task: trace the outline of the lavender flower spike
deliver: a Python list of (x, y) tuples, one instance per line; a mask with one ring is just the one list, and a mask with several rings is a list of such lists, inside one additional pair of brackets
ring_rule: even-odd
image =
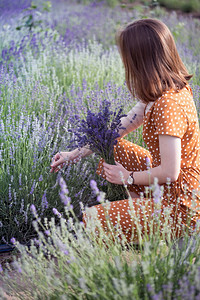
[(10, 241), (12, 244), (16, 244), (16, 240), (13, 236)]
[(99, 194), (99, 190), (97, 186), (97, 184), (95, 180), (91, 180), (90, 182), (90, 186), (93, 191), (94, 191), (95, 195), (98, 195)]
[(151, 167), (151, 161), (149, 157), (147, 155), (146, 159), (146, 163), (148, 171)]
[(52, 210), (54, 214), (55, 215), (59, 217), (60, 219), (61, 217), (61, 215), (56, 208), (53, 208)]
[(30, 209), (34, 215), (37, 213), (36, 208), (34, 204), (33, 203), (30, 207)]
[(70, 197), (68, 197), (69, 192), (67, 188), (66, 184), (63, 178), (61, 177), (59, 181), (59, 182), (61, 189), (60, 194), (59, 194), (61, 199), (65, 206), (69, 205), (69, 204), (71, 201)]
[(63, 193), (68, 195), (69, 191), (68, 192), (67, 186), (63, 178), (61, 177), (60, 176), (59, 182), (61, 189)]
[(155, 204), (159, 204), (160, 203), (162, 198), (163, 192), (161, 188), (158, 183), (158, 179), (156, 177), (154, 180), (153, 195), (154, 202)]

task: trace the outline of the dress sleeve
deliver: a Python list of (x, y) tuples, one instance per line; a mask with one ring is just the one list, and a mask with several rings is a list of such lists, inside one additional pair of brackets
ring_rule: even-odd
[(168, 135), (177, 137), (182, 138), (187, 130), (188, 124), (187, 118), (185, 113), (183, 109), (175, 100), (169, 99), (164, 98), (163, 100), (162, 98), (155, 104), (154, 109), (154, 116), (155, 134), (162, 135)]

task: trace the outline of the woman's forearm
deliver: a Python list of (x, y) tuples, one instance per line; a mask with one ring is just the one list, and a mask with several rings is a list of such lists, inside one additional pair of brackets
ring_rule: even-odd
[(155, 176), (158, 180), (158, 184), (162, 184), (166, 183), (167, 178), (170, 178), (171, 182), (173, 182), (177, 180), (179, 176), (180, 172), (181, 164), (181, 139), (177, 137), (175, 137), (168, 135), (159, 135), (159, 147), (161, 160), (161, 164), (159, 166), (152, 168), (148, 171), (134, 172), (134, 176), (135, 184), (140, 185), (147, 185), (153, 183)]
[(121, 138), (133, 131), (139, 127), (143, 124), (143, 120), (144, 114), (145, 104), (138, 102), (132, 109), (132, 110), (128, 112), (127, 116), (122, 118), (121, 121), (121, 127), (125, 129), (120, 129), (119, 132)]
[(176, 178), (172, 178), (171, 174), (168, 171), (164, 170), (163, 169), (161, 165), (160, 166), (143, 171), (138, 171), (134, 172), (134, 183), (137, 185), (142, 185), (147, 186), (153, 184), (154, 180), (154, 178), (157, 178), (158, 180), (158, 184), (165, 184), (169, 178), (171, 182), (172, 182), (176, 180)]
[(74, 154), (75, 159), (79, 157), (82, 157), (83, 158), (88, 156), (92, 154), (93, 152), (86, 146), (87, 147), (77, 148), (73, 150), (72, 149), (72, 153)]

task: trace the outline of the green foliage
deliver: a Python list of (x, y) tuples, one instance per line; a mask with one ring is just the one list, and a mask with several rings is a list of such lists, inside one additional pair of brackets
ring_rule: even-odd
[[(26, 9), (23, 10), (26, 12), (28, 12), (28, 14), (22, 17), (22, 20), (21, 25), (17, 26), (16, 29), (17, 30), (21, 30), (22, 28), (26, 28), (31, 32), (33, 29), (38, 28), (39, 28), (42, 22), (42, 20), (35, 20), (35, 16), (37, 15), (40, 16), (41, 14), (42, 13), (38, 10), (38, 6), (33, 2), (32, 2), (30, 7)], [(51, 3), (50, 1), (46, 1), (42, 3), (43, 5), (42, 11), (45, 12), (50, 12), (51, 8)]]
[(46, 12), (50, 12), (52, 7), (51, 1), (46, 1), (42, 2), (43, 9), (41, 9), (45, 12), (46, 10)]
[[(124, 105), (126, 113), (134, 104), (124, 84), (124, 70), (117, 47), (110, 45), (115, 42), (110, 38), (110, 34), (105, 35), (105, 28), (102, 32), (98, 29), (98, 39), (94, 37), (78, 43), (78, 48), (69, 47), (64, 44), (59, 31), (63, 24), (60, 20), (58, 30), (38, 30), (33, 44), (31, 41), (32, 33), (27, 38), (27, 28), (23, 27), (20, 31), (14, 31), (15, 24), (3, 26), (0, 32), (0, 49), (7, 49), (8, 54), (11, 41), (16, 41), (16, 48), (19, 49), (21, 40), (25, 37), (26, 42), (22, 52), (18, 57), (11, 53), (6, 63), (7, 67), (1, 75), (3, 79), (1, 86), (1, 108), (0, 117), (4, 130), (0, 138), (0, 149), (2, 156), (0, 175), (0, 183), (1, 187), (0, 196), (1, 201), (0, 220), (5, 223), (5, 227), (0, 227), (0, 235), (8, 241), (13, 235), (21, 241), (28, 242), (32, 232), (30, 206), (34, 202), (39, 212), (41, 210), (42, 197), (46, 191), (49, 208), (44, 212), (44, 216), (51, 215), (51, 208), (55, 206), (62, 208), (56, 188), (52, 189), (57, 177), (49, 174), (49, 167), (52, 156), (56, 151), (70, 148), (70, 136), (68, 132), (67, 118), (70, 111), (76, 112), (76, 107), (80, 104), (84, 115), (86, 106), (101, 100), (100, 93), (103, 98), (113, 101), (114, 105), (118, 100)], [(198, 61), (199, 53), (199, 42), (196, 37), (200, 27), (198, 20), (190, 22), (186, 19), (179, 21), (176, 14), (166, 16), (180, 50), (180, 54), (189, 71), (194, 74), (193, 84), (194, 96), (198, 113), (200, 112), (199, 103), (199, 93), (198, 86), (200, 82)], [(89, 176), (80, 180), (79, 176), (81, 169), (88, 168), (94, 177), (97, 160), (93, 162), (89, 161), (73, 167), (68, 176), (69, 188), (77, 212), (79, 208), (77, 194), (81, 190), (81, 199), (85, 204), (90, 196), (89, 183)], [(128, 139), (140, 145), (145, 147), (142, 137), (142, 128), (128, 135)], [(118, 16), (112, 22), (111, 31), (117, 30), (119, 20)], [(38, 144), (46, 141), (46, 146), (43, 145), (42, 152)], [(59, 10), (61, 20), (64, 20), (63, 12)], [(71, 17), (76, 25), (77, 20), (72, 13)], [(25, 130), (27, 125), (27, 132), (20, 129), (22, 122)], [(144, 10), (136, 13), (144, 17)], [(49, 15), (42, 14), (44, 21)], [(50, 131), (51, 124), (57, 125)], [(34, 193), (30, 193), (35, 183)], [(19, 213), (23, 206), (24, 213)], [(130, 20), (134, 19), (131, 12)], [(44, 179), (39, 181), (40, 175)], [(125, 12), (121, 11), (122, 18)], [(36, 8), (32, 7), (31, 13)], [(9, 203), (9, 197), (13, 199)], [(81, 8), (76, 6), (77, 11)]]
[[(87, 227), (68, 216), (73, 215), (69, 202), (65, 208), (65, 212), (61, 215), (57, 211), (54, 219), (41, 221), (37, 212), (33, 211), (35, 219), (34, 227), (38, 234), (38, 238), (32, 241), (30, 246), (26, 247), (15, 241), (13, 241), (19, 252), (13, 263), (3, 266), (2, 279), (13, 294), (20, 299), (56, 299), (126, 299), (150, 299), (154, 296), (160, 295), (160, 299), (173, 299), (185, 292), (179, 291), (181, 282), (186, 276), (198, 293), (198, 284), (200, 260), (200, 241), (196, 232), (190, 237), (186, 230), (183, 237), (180, 241), (175, 239), (171, 230), (170, 211), (164, 211), (164, 221), (162, 233), (159, 226), (160, 218), (159, 213), (152, 216), (149, 225), (149, 232), (142, 235), (137, 219), (133, 211), (129, 212), (136, 223), (138, 238), (137, 245), (128, 243), (125, 237), (121, 232), (120, 225), (115, 232), (108, 218), (107, 223), (109, 231), (106, 235), (96, 217), (95, 208), (90, 209), (90, 216), (87, 222)], [(104, 194), (100, 193), (101, 201), (106, 211), (110, 205), (104, 198)], [(189, 291), (189, 286), (186, 286), (186, 291)], [(197, 284), (193, 285), (196, 277)], [(147, 221), (144, 213), (144, 222)]]
[(184, 12), (200, 12), (200, 4), (199, 0), (193, 0), (187, 1), (189, 0), (180, 0), (178, 1), (174, 0), (158, 0), (159, 4), (165, 6), (166, 8), (173, 9), (178, 9), (183, 11)]
[[(77, 164), (63, 169), (74, 211), (64, 214), (65, 208), (60, 200), (56, 174), (49, 173), (52, 155), (59, 150), (71, 149), (68, 119), (69, 114), (76, 111), (79, 102), (83, 116), (87, 105), (96, 103), (103, 98), (114, 100), (113, 105), (120, 102), (124, 105), (126, 113), (134, 104), (124, 85), (124, 70), (117, 48), (113, 47), (116, 29), (123, 23), (144, 17), (158, 17), (164, 20), (174, 35), (183, 62), (194, 76), (192, 86), (198, 113), (200, 115), (200, 76), (199, 67), (200, 41), (198, 37), (200, 26), (199, 20), (179, 19), (176, 14), (167, 14), (158, 6), (149, 10), (153, 1), (143, 1), (143, 5), (130, 10), (116, 10), (121, 17), (105, 19), (102, 27), (93, 23), (91, 29), (97, 30), (84, 32), (84, 42), (81, 37), (75, 44), (65, 45), (63, 38), (67, 29), (73, 30), (73, 26), (78, 25), (83, 1), (78, 4), (73, 3), (79, 18), (72, 12), (69, 16), (69, 26), (65, 22), (65, 10), (61, 8), (58, 14), (58, 24), (54, 30), (47, 29), (44, 25), (51, 16), (45, 13), (50, 11), (50, 2), (45, 1), (43, 7), (32, 4), (27, 11), (24, 20), (17, 16), (11, 24), (6, 23), (2, 24), (0, 34), (0, 52), (5, 49), (9, 56), (7, 60), (0, 59), (3, 65), (1, 76), (1, 109), (0, 113), (1, 125), (0, 148), (1, 159), (0, 180), (0, 238), (4, 237), (9, 242), (12, 235), (25, 244), (38, 234), (37, 241), (31, 241), (31, 247), (25, 247), (17, 243), (20, 255), (4, 274), (0, 267), (0, 273), (15, 295), (22, 299), (32, 299), (34, 294), (35, 299), (151, 299), (162, 291), (161, 299), (175, 299), (175, 292), (184, 276), (188, 276), (189, 284), (185, 284), (186, 288), (199, 280), (198, 269), (200, 265), (199, 238), (195, 233), (191, 240), (185, 231), (183, 247), (179, 247), (177, 242), (170, 234), (170, 228), (166, 226), (166, 237), (154, 233), (139, 238), (138, 249), (133, 245), (128, 246), (125, 237), (121, 243), (118, 239), (114, 241), (99, 228), (99, 240), (95, 236), (96, 223), (92, 220), (87, 229), (78, 221), (72, 222), (71, 215), (75, 220), (80, 210), (80, 201), (84, 204), (91, 198), (90, 179), (96, 179), (99, 186), (103, 183), (95, 174), (98, 158), (92, 157)], [(142, 137), (142, 127), (130, 134), (126, 137), (139, 145), (145, 146)], [(16, 51), (20, 48), (22, 40), (26, 41), (23, 50), (17, 57), (10, 46), (14, 40)], [(45, 192), (49, 207), (42, 211), (42, 199)], [(53, 219), (52, 207), (60, 211), (62, 218)], [(30, 210), (31, 203), (36, 206), (38, 216), (33, 216)], [(107, 1), (110, 6), (116, 5), (118, 1)], [(172, 284), (172, 290), (163, 288), (168, 284)], [(36, 33), (35, 45), (30, 38)], [(110, 16), (117, 16), (112, 8)], [(147, 284), (151, 285), (152, 291), (147, 290)], [(59, 10), (60, 4), (56, 2), (56, 8)], [(19, 30), (14, 30), (19, 22)], [(63, 252), (63, 244), (66, 248), (67, 252)], [(33, 218), (38, 221), (32, 225)], [(84, 0), (86, 4), (91, 1)], [(100, 188), (106, 192), (105, 187)], [(106, 12), (110, 9), (107, 5)], [(196, 239), (197, 243), (192, 243)]]
[(119, 1), (117, 0), (106, 0), (108, 5), (111, 7), (114, 7), (119, 4)]
[[(187, 13), (194, 12), (200, 12), (200, 4), (199, 0), (172, 0), (142, 0), (138, 1), (134, 0), (126, 0), (128, 1), (120, 0), (106, 0), (106, 4), (111, 7), (115, 7), (115, 6), (119, 5), (123, 8), (124, 7), (129, 7), (129, 4), (134, 5), (134, 10), (136, 5), (137, 6), (141, 6), (143, 5), (150, 8), (155, 8), (160, 5), (166, 7), (164, 8), (171, 9), (180, 10)], [(87, 4), (93, 0), (79, 0), (78, 2), (85, 4)]]
[[(134, 0), (129, 0), (125, 2), (127, 5), (127, 2), (131, 4), (138, 4), (147, 6), (151, 8), (157, 7), (159, 5), (163, 6), (168, 9), (171, 9), (180, 10), (187, 13), (192, 12), (200, 12), (200, 4), (199, 0), (157, 0), (142, 0), (138, 1)], [(124, 1), (123, 0), (120, 1), (124, 6)]]
[[(116, 7), (115, 6), (119, 5), (119, 0), (107, 0), (105, 1), (106, 5), (107, 5), (112, 8)], [(87, 5), (89, 3), (95, 2), (92, 0), (77, 0), (77, 2), (82, 4)], [(97, 2), (101, 2), (101, 0), (97, 0)]]

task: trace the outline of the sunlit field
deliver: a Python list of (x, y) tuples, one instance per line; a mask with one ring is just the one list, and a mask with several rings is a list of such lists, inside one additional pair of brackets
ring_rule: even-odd
[[(5, 282), (5, 289), (20, 299), (189, 299), (200, 299), (200, 243), (198, 235), (199, 224), (191, 236), (189, 229), (179, 242), (175, 239), (168, 225), (170, 221), (169, 211), (165, 211), (166, 225), (160, 235), (160, 215), (152, 215), (150, 235), (141, 236), (139, 225), (138, 230), (139, 241), (128, 245), (124, 235), (121, 240), (115, 236), (111, 227), (111, 235), (105, 235), (94, 216), (86, 229), (82, 222), (83, 211), (89, 207), (99, 203), (99, 199), (107, 205), (107, 182), (99, 177), (96, 173), (99, 157), (94, 154), (74, 164), (66, 166), (56, 174), (49, 173), (52, 156), (59, 151), (74, 149), (73, 116), (78, 115), (84, 119), (89, 109), (96, 113), (104, 100), (109, 101), (113, 111), (121, 106), (124, 113), (128, 112), (138, 100), (132, 98), (126, 86), (123, 66), (115, 41), (115, 36), (118, 29), (129, 22), (141, 18), (151, 17), (161, 19), (173, 33), (180, 56), (190, 73), (194, 75), (190, 82), (199, 117), (200, 115), (200, 19), (167, 12), (159, 7), (151, 8), (144, 6), (128, 9), (117, 6), (112, 8), (103, 3), (80, 4), (83, 1), (57, 0), (47, 1), (37, 0), (34, 5), (28, 0), (11, 1), (1, 0), (0, 5), (0, 188), (0, 244), (14, 247), (12, 264), (4, 263), (0, 266), (0, 276)], [(144, 147), (141, 128), (128, 135), (127, 139)], [(64, 188), (67, 203), (59, 197)], [(94, 190), (94, 179), (99, 191)], [(98, 227), (98, 239), (95, 233)]]

